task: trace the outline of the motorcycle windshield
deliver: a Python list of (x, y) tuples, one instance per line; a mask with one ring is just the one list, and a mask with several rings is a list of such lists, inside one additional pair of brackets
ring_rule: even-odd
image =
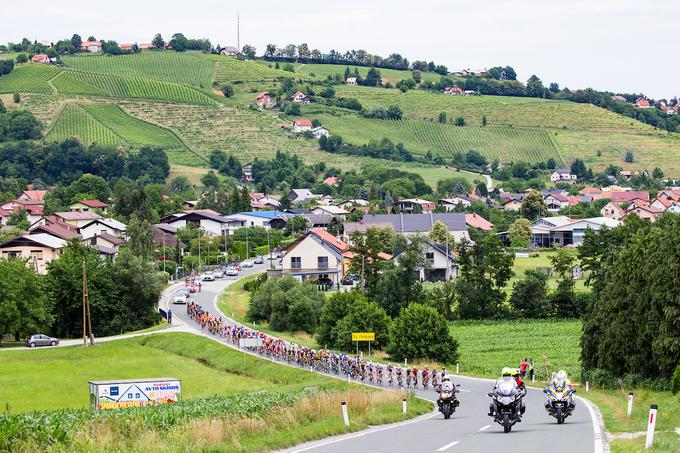
[(499, 383), (496, 389), (496, 393), (501, 396), (505, 396), (505, 397), (514, 395), (517, 387), (515, 381), (509, 380), (511, 381), (504, 381)]

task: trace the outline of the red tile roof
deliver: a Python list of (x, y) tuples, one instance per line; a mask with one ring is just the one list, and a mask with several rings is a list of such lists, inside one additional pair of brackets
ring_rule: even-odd
[(479, 229), (486, 231), (492, 230), (494, 226), (492, 223), (475, 213), (470, 214), (465, 214), (465, 220), (467, 224), (471, 227)]
[(335, 176), (330, 176), (324, 180), (323, 183), (326, 185), (330, 186), (334, 186), (337, 184), (338, 180), (339, 179)]
[(20, 197), (24, 196), (30, 200), (43, 200), (45, 196), (48, 191), (46, 190), (25, 190), (20, 196)]
[(312, 228), (310, 231), (321, 239), (330, 244), (341, 252), (347, 251), (350, 247), (345, 242), (341, 241), (327, 231), (320, 228)]
[(612, 201), (619, 203), (624, 202), (630, 202), (635, 199), (639, 199), (649, 201), (649, 192), (645, 191), (612, 191), (605, 195), (612, 199)]
[(294, 123), (297, 126), (307, 126), (311, 127), (312, 125), (312, 124), (311, 120), (307, 119), (297, 119), (299, 120), (295, 120)]
[(79, 200), (79, 203), (85, 204), (87, 206), (93, 208), (104, 208), (110, 206), (106, 203), (102, 202), (98, 200)]

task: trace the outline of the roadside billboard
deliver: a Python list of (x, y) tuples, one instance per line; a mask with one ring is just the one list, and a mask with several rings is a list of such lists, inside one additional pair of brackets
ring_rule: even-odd
[(135, 379), (104, 381), (89, 381), (91, 409), (100, 410), (125, 408), (130, 407), (141, 407), (149, 405), (165, 404), (177, 402), (181, 399), (181, 380), (174, 378), (153, 378), (149, 379)]

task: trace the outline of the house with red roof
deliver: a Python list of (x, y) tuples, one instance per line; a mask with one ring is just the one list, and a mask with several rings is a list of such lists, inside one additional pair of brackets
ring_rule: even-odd
[(86, 212), (94, 210), (98, 210), (104, 213), (107, 213), (109, 206), (107, 203), (102, 202), (98, 200), (80, 200), (73, 203), (69, 206), (69, 210), (73, 212), (79, 211), (80, 212)]
[(649, 220), (652, 222), (654, 222), (662, 215), (664, 211), (660, 209), (649, 206), (643, 206), (631, 205), (626, 211), (626, 216), (633, 215), (637, 215), (639, 218)]
[(52, 62), (50, 58), (45, 54), (37, 54), (32, 57), (31, 56), (31, 61), (34, 62), (45, 64), (51, 64)]
[(625, 215), (625, 210), (617, 204), (613, 202), (609, 202), (604, 206), (602, 207), (600, 212), (602, 217), (618, 220), (622, 220)]
[(569, 198), (558, 193), (550, 193), (544, 197), (544, 202), (546, 206), (548, 211), (554, 213), (558, 212), (563, 209), (568, 208), (570, 204)]
[(49, 192), (46, 190), (24, 190), (17, 198), (17, 200), (26, 200), (43, 201), (45, 196)]
[(612, 191), (604, 194), (615, 203), (631, 203), (637, 200), (643, 201), (648, 203), (650, 200), (649, 192), (645, 191)]
[(489, 231), (493, 229), (494, 225), (490, 222), (481, 216), (475, 213), (470, 214), (465, 214), (465, 218), (466, 224), (470, 227), (485, 231)]
[(311, 103), (311, 101), (310, 97), (306, 95), (302, 92), (300, 91), (296, 91), (291, 97), (291, 102), (297, 103), (303, 105), (305, 105)]
[(301, 133), (306, 131), (310, 131), (312, 128), (312, 121), (308, 119), (302, 118), (293, 121), (293, 125), (292, 130), (295, 133)]
[(265, 92), (261, 92), (255, 99), (255, 104), (259, 107), (268, 109), (273, 108), (276, 104), (276, 99), (269, 94), (271, 93)]
[(452, 85), (454, 86), (445, 87), (442, 91), (444, 94), (455, 95), (464, 95), (464, 89), (457, 85)]
[(337, 185), (339, 180), (337, 176), (330, 176), (325, 179), (324, 178), (323, 184), (333, 187)]
[(651, 106), (650, 101), (643, 97), (639, 97), (635, 102), (635, 106), (639, 108), (651, 108)]
[(90, 41), (82, 42), (79, 50), (82, 52), (88, 52), (92, 53), (101, 52), (102, 50), (102, 43), (99, 41), (94, 40), (96, 41)]

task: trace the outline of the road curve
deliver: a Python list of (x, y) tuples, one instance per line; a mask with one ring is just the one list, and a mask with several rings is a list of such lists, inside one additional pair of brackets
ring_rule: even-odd
[[(579, 399), (574, 415), (568, 418), (563, 425), (557, 425), (556, 420), (548, 416), (543, 407), (544, 395), (541, 390), (529, 388), (526, 400), (527, 410), (521, 423), (514, 426), (511, 433), (504, 434), (501, 426), (493, 423), (492, 418), (487, 415), (490, 399), (487, 395), (493, 384), (492, 380), (459, 376), (453, 376), (454, 382), (460, 385), (460, 395), (461, 405), (450, 420), (444, 420), (442, 415), (436, 412), (413, 421), (307, 443), (285, 450), (289, 452), (400, 452), (479, 452), (488, 453), (495, 451), (524, 453), (528, 451), (557, 453), (564, 452), (602, 453), (603, 449), (601, 431), (594, 411), (585, 400)], [(195, 301), (213, 314), (220, 313), (216, 305), (217, 298), (226, 286), (239, 278), (265, 271), (265, 265), (242, 270), (241, 275), (203, 284), (201, 293), (194, 294)], [(206, 331), (202, 331), (194, 321), (187, 316), (184, 306), (173, 306), (173, 317), (181, 323), (207, 336), (212, 336)], [(436, 393), (420, 389), (415, 391), (415, 395), (434, 401)], [(211, 337), (233, 348), (232, 344), (219, 337)], [(223, 316), (227, 322), (234, 323), (228, 316)]]

